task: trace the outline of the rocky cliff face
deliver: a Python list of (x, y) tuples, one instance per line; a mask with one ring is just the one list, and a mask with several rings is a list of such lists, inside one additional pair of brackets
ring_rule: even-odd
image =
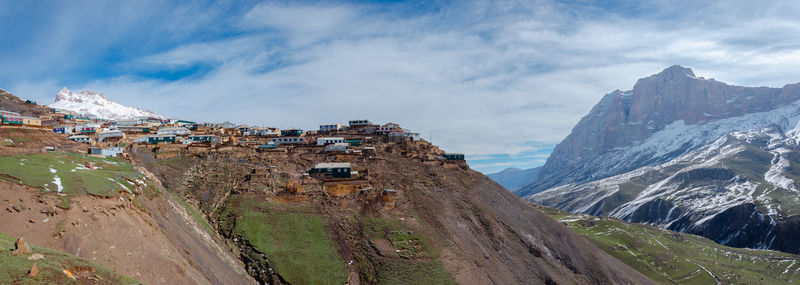
[[(522, 190), (521, 195), (532, 194), (552, 187), (569, 183), (586, 182), (626, 172), (640, 167), (664, 162), (713, 141), (719, 137), (705, 137), (701, 140), (688, 138), (678, 141), (668, 141), (673, 139), (666, 135), (661, 142), (652, 140), (654, 135), (674, 127), (676, 123), (688, 126), (697, 126), (724, 119), (772, 110), (800, 99), (800, 84), (788, 85), (782, 88), (759, 87), (755, 88), (734, 86), (710, 79), (695, 76), (692, 70), (678, 66), (672, 66), (657, 74), (638, 80), (631, 91), (616, 91), (606, 95), (573, 129), (566, 139), (557, 145), (540, 172), (538, 181)], [(649, 140), (653, 147), (641, 145)]]
[[(797, 85), (789, 85), (780, 89), (734, 87), (710, 80), (699, 79), (686, 69), (672, 67), (657, 75), (640, 80), (632, 92), (616, 92), (606, 96), (559, 147), (543, 169), (541, 179), (551, 179), (528, 187), (528, 200), (574, 212), (614, 217), (628, 221), (654, 225), (662, 228), (701, 235), (725, 245), (778, 250), (795, 253), (800, 252), (800, 245), (792, 234), (798, 230), (800, 202), (797, 195), (800, 177), (800, 104)], [(636, 94), (649, 94), (655, 107), (637, 102)], [(677, 76), (675, 71), (683, 71), (683, 76)], [(542, 191), (534, 187), (550, 188)]]

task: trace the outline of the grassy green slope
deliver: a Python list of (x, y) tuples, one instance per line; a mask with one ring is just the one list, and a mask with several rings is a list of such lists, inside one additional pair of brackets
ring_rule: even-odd
[(572, 214), (553, 208), (540, 207), (540, 209), (555, 219), (563, 222), (578, 233), (586, 237), (603, 250), (656, 281), (665, 284), (717, 284), (717, 279), (724, 284), (791, 284), (800, 281), (800, 256), (780, 252), (761, 250), (734, 248), (720, 245), (708, 239), (690, 234), (678, 233), (644, 225), (628, 223), (614, 219)]
[[(0, 232), (0, 284), (79, 284), (83, 283), (96, 284), (139, 284), (142, 283), (120, 274), (110, 269), (61, 252), (44, 248), (33, 246), (33, 252), (44, 255), (44, 258), (36, 261), (27, 260), (27, 256), (12, 256), (11, 251), (14, 247), (15, 239)], [(65, 267), (77, 275), (79, 270), (95, 271), (86, 278), (81, 274), (77, 280), (70, 279), (62, 272)], [(39, 272), (36, 277), (30, 277), (26, 275), (35, 261)]]
[[(0, 157), (0, 178), (9, 180), (45, 190), (51, 192), (59, 192), (59, 182), (62, 188), (60, 192), (67, 196), (82, 194), (89, 194), (106, 197), (115, 195), (118, 191), (133, 190), (134, 185), (125, 179), (121, 179), (118, 183), (114, 181), (116, 175), (120, 175), (127, 179), (134, 180), (140, 178), (141, 174), (130, 164), (119, 158), (104, 158), (92, 157), (85, 154), (61, 152), (53, 153), (17, 155)], [(83, 165), (87, 162), (93, 162), (98, 169), (92, 170), (88, 169)]]
[(348, 273), (345, 262), (340, 256), (333, 241), (327, 231), (327, 227), (322, 217), (309, 207), (301, 205), (286, 205), (269, 202), (244, 199), (233, 197), (230, 203), (226, 208), (223, 216), (236, 217), (234, 231), (245, 238), (259, 251), (268, 256), (270, 263), (285, 280), (292, 284), (343, 284), (347, 282)]

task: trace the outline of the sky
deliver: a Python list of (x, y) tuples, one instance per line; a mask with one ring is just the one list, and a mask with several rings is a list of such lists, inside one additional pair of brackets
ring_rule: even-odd
[(471, 167), (488, 174), (509, 167), (527, 168), (542, 165), (553, 148), (605, 93), (631, 89), (636, 80), (675, 64), (692, 68), (697, 75), (739, 85), (780, 87), (800, 81), (800, 1), (784, 1), (379, 1), (284, 2), (280, 1), (0, 1), (0, 87), (20, 97), (50, 104), (63, 86), (73, 90), (94, 90), (119, 103), (149, 110), (169, 117), (212, 122), (226, 121), (270, 127), (316, 129), (320, 123), (344, 123), (352, 119), (368, 119), (376, 123), (397, 122), (450, 152), (465, 152)]

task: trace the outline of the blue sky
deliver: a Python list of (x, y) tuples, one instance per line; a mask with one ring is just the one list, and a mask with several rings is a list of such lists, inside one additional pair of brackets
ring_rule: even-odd
[(392, 121), (419, 132), (448, 151), (467, 153), (472, 168), (489, 173), (508, 167), (532, 167), (542, 164), (551, 150), (603, 95), (617, 89), (631, 89), (636, 80), (675, 64), (693, 68), (696, 74), (739, 85), (779, 87), (800, 81), (800, 27), (798, 2), (714, 1), (575, 1), (485, 1), (347, 2), (179, 1), (0, 1), (0, 87), (21, 96), (50, 104), (61, 87), (95, 90), (120, 103), (141, 107), (167, 116), (206, 121), (232, 121), (251, 124), (314, 129), (318, 124), (366, 117), (377, 123)]

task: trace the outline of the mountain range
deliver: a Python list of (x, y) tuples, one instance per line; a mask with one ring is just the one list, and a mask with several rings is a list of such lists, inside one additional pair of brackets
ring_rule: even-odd
[(126, 106), (108, 99), (102, 93), (86, 90), (76, 93), (64, 87), (58, 92), (54, 103), (47, 105), (48, 107), (66, 110), (86, 115), (92, 115), (101, 118), (114, 120), (138, 117), (153, 117), (163, 119), (166, 117), (139, 108)]
[(650, 224), (661, 228), (702, 235), (724, 245), (779, 250), (794, 253), (800, 252), (800, 242), (793, 237), (800, 224), (797, 179), (800, 179), (800, 125), (800, 84), (792, 84), (779, 88), (733, 86), (716, 80), (698, 77), (688, 68), (672, 66), (655, 75), (639, 79), (631, 91), (615, 91), (604, 96), (561, 143), (557, 145), (534, 181), (515, 192), (527, 200), (577, 213), (616, 217), (626, 221)]
[(499, 172), (486, 175), (490, 178), (507, 189), (513, 192), (520, 190), (524, 186), (528, 185), (536, 181), (541, 167), (536, 167), (527, 169), (513, 168), (507, 168)]

